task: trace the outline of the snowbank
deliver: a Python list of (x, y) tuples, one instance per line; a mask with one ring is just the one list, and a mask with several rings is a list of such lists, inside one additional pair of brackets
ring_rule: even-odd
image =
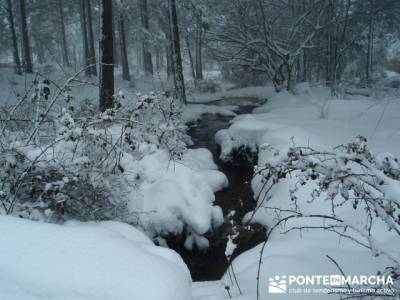
[(222, 208), (213, 205), (215, 198), (214, 193), (228, 185), (226, 176), (218, 171), (211, 154), (207, 149), (189, 149), (181, 161), (171, 161), (167, 153), (162, 150), (157, 150), (141, 159), (137, 166), (132, 166), (132, 171), (141, 173), (142, 181), (139, 192), (142, 196), (141, 201), (135, 200), (131, 202), (131, 209), (140, 213), (140, 224), (150, 236), (165, 235), (171, 233), (178, 234), (184, 232), (196, 235), (202, 235), (212, 228), (218, 227), (223, 221)]
[(221, 106), (213, 105), (193, 104), (189, 104), (184, 106), (183, 115), (183, 120), (185, 124), (191, 123), (195, 123), (201, 118), (203, 114), (215, 114), (223, 116), (233, 117), (237, 115), (235, 112), (240, 108), (235, 105), (227, 105)]
[[(328, 89), (322, 88), (311, 88), (306, 85), (299, 85), (298, 94), (294, 95), (285, 91), (271, 96), (265, 104), (255, 109), (253, 114), (239, 116), (234, 119), (229, 129), (218, 132), (216, 136), (223, 149), (223, 155), (233, 148), (243, 145), (248, 145), (252, 147), (256, 145), (260, 147), (267, 144), (279, 149), (296, 145), (307, 145), (317, 148), (330, 148), (349, 141), (358, 135), (362, 135), (368, 138), (368, 144), (375, 153), (389, 152), (396, 156), (400, 154), (400, 143), (399, 136), (400, 120), (397, 114), (400, 104), (397, 97), (388, 97), (384, 99), (373, 99), (361, 96), (349, 96), (345, 99), (333, 99)], [(261, 157), (260, 163), (266, 159)], [(259, 153), (263, 157), (263, 150)]]
[(215, 93), (195, 94), (188, 96), (188, 103), (206, 103), (227, 98), (257, 98), (264, 99), (268, 98), (275, 93), (273, 86), (256, 86), (254, 87), (249, 87), (236, 89), (226, 90), (219, 92)]
[(151, 241), (136, 229), (128, 225), (115, 222), (93, 223), (82, 223), (72, 222), (66, 226), (47, 224), (29, 221), (12, 217), (0, 216), (0, 242), (1, 246), (0, 257), (0, 298), (4, 300), (37, 300), (42, 299), (67, 300), (89, 300), (158, 299), (185, 300), (190, 299), (190, 292), (191, 281), (189, 272), (180, 257), (174, 252), (168, 249), (154, 246)]
[[(400, 103), (397, 98), (371, 99), (360, 96), (350, 96), (346, 99), (332, 99), (327, 88), (313, 88), (303, 85), (298, 87), (297, 95), (282, 92), (271, 97), (265, 105), (254, 110), (253, 114), (236, 117), (229, 129), (217, 132), (216, 141), (222, 146), (222, 157), (227, 156), (232, 150), (241, 146), (248, 146), (259, 151), (259, 166), (272, 161), (277, 150), (283, 152), (288, 148), (294, 146), (309, 146), (319, 150), (329, 150), (335, 146), (347, 143), (359, 135), (368, 137), (368, 144), (375, 153), (389, 152), (398, 157), (400, 153), (400, 141), (398, 137), (400, 125), (398, 114)], [(312, 223), (308, 220), (300, 223), (299, 218), (279, 228), (271, 235), (264, 252), (260, 278), (260, 299), (287, 299), (292, 296), (298, 299), (338, 299), (339, 295), (318, 294), (274, 295), (268, 293), (269, 279), (279, 275), (325, 275), (340, 274), (339, 270), (325, 255), (330, 255), (342, 268), (346, 275), (375, 275), (378, 270), (383, 270), (394, 263), (383, 256), (376, 257), (368, 250), (353, 242), (339, 237), (336, 233), (314, 229), (295, 231), (283, 234), (288, 228), (304, 225), (321, 225), (322, 221)], [(261, 244), (236, 258), (232, 264), (243, 296), (241, 296), (229, 272), (217, 283), (206, 283), (194, 287), (195, 298), (200, 300), (203, 295), (209, 295), (209, 299), (228, 299), (224, 286), (229, 286), (234, 299), (255, 299), (257, 292), (257, 276)], [(310, 194), (315, 186), (308, 184), (297, 191), (298, 203), (303, 213), (328, 213), (331, 208), (328, 202), (324, 201), (324, 195), (310, 203)], [(275, 186), (267, 203), (268, 207), (277, 207), (290, 210), (294, 205), (290, 198), (289, 190), (297, 180), (295, 174)], [(376, 243), (393, 256), (398, 258), (400, 243), (398, 236), (389, 232), (384, 224), (378, 220), (375, 225), (372, 233)], [(350, 223), (360, 225), (365, 224), (365, 215), (363, 211), (355, 211), (350, 204), (337, 208), (336, 213)], [(253, 220), (266, 225), (268, 229), (276, 222), (278, 217), (274, 211), (260, 208)], [(257, 176), (251, 184), (256, 195), (261, 189), (262, 183)]]

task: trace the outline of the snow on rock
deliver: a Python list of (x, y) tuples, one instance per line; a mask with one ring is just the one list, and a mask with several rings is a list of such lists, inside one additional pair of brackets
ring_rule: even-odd
[(215, 136), (215, 142), (221, 146), (221, 151), (220, 158), (223, 160), (227, 160), (229, 156), (234, 149), (237, 149), (241, 146), (246, 146), (250, 148), (253, 152), (257, 152), (258, 148), (258, 142), (268, 128), (268, 125), (263, 122), (258, 120), (251, 115), (240, 115), (233, 120), (233, 124), (228, 129), (224, 129), (217, 132)]
[(0, 216), (0, 242), (1, 246), (0, 257), (0, 300), (37, 300), (41, 299), (56, 300), (125, 300), (139, 299), (157, 300), (161, 299), (182, 300), (191, 299), (191, 278), (187, 268), (179, 256), (171, 250), (154, 246), (151, 241), (136, 229), (128, 225), (116, 222), (90, 223), (72, 222), (66, 226), (41, 223), (5, 216)]
[(271, 86), (257, 86), (253, 87), (249, 87), (234, 89), (225, 90), (220, 92), (214, 93), (193, 94), (188, 97), (188, 103), (206, 103), (227, 98), (257, 98), (264, 99), (269, 97), (274, 94), (274, 88)]
[(186, 123), (195, 123), (205, 114), (215, 114), (223, 116), (233, 116), (231, 117), (237, 116), (235, 112), (240, 108), (235, 105), (224, 105), (220, 106), (214, 105), (192, 104), (189, 104), (184, 106), (183, 115), (183, 121)]
[[(221, 207), (213, 205), (215, 198), (214, 192), (226, 187), (228, 183), (226, 176), (217, 170), (217, 167), (213, 161), (211, 153), (205, 149), (189, 149), (181, 161), (170, 161), (169, 157), (165, 151), (159, 149), (153, 153), (144, 157), (139, 163), (141, 170), (143, 182), (139, 191), (143, 195), (141, 203), (132, 202), (133, 210), (140, 212), (140, 224), (151, 236), (164, 235), (171, 233), (178, 234), (186, 231), (198, 235), (203, 235), (209, 230), (218, 226), (224, 222)], [(199, 244), (205, 244), (202, 239), (198, 238)]]

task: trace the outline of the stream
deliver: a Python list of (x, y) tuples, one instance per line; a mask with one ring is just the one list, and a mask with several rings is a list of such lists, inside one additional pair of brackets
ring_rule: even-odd
[[(242, 217), (248, 212), (254, 209), (256, 204), (253, 198), (253, 194), (250, 184), (253, 174), (253, 165), (242, 160), (238, 163), (233, 162), (225, 163), (219, 159), (220, 150), (218, 145), (214, 142), (214, 137), (217, 131), (228, 128), (233, 117), (222, 116), (213, 114), (205, 114), (202, 118), (196, 125), (191, 127), (188, 133), (191, 137), (194, 144), (191, 148), (206, 148), (211, 151), (215, 162), (219, 170), (227, 176), (229, 183), (228, 187), (216, 193), (216, 197), (215, 204), (222, 208), (225, 218), (224, 224), (206, 236), (210, 242), (210, 246), (208, 250), (202, 251), (195, 249), (191, 251), (186, 250), (183, 245), (184, 239), (177, 237), (168, 240), (168, 245), (179, 253), (188, 266), (194, 281), (207, 281), (220, 279), (229, 266), (229, 262), (225, 255), (226, 246), (228, 239), (228, 235), (232, 233), (233, 227), (237, 225), (240, 227), (239, 233), (235, 240), (237, 246), (232, 255), (232, 258), (262, 242), (265, 236), (265, 230), (261, 226), (253, 225), (246, 228), (240, 226)], [(240, 114), (252, 113), (250, 112), (265, 101), (254, 98), (230, 98), (208, 103), (214, 105), (237, 105), (240, 109), (235, 113)]]

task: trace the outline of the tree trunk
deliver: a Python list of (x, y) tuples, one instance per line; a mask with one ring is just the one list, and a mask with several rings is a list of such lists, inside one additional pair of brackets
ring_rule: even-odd
[(373, 42), (374, 12), (373, 13), (374, 7), (374, 2), (373, 0), (369, 0), (370, 7), (369, 26), (368, 40), (367, 49), (366, 70), (366, 82), (369, 86), (370, 83), (372, 70), (373, 50)]
[(121, 54), (122, 74), (123, 79), (126, 80), (130, 81), (131, 77), (130, 78), (129, 64), (127, 51), (127, 47), (125, 31), (124, 18), (122, 11), (119, 16), (119, 27), (118, 25), (119, 33), (119, 37)]
[[(117, 69), (120, 63), (120, 54), (122, 54), (118, 52), (118, 46), (120, 39), (118, 32), (117, 33), (118, 29), (117, 26), (119, 26), (119, 16), (116, 25), (115, 27), (115, 21), (114, 19), (113, 26), (113, 32), (114, 36), (113, 41), (114, 61), (114, 67)], [(114, 9), (115, 11), (115, 6)], [(120, 50), (122, 50), (121, 48)]]
[(26, 15), (26, 5), (25, 0), (20, 0), (20, 12), (21, 30), (22, 40), (23, 54), (24, 52), (23, 59), (23, 64), (25, 72), (29, 73), (33, 73), (33, 68), (31, 54), (31, 49), (30, 47), (28, 31)]
[(63, 62), (65, 65), (69, 67), (70, 66), (70, 62), (69, 60), (67, 44), (66, 37), (66, 32), (65, 28), (64, 15), (62, 3), (62, 0), (58, 0), (58, 6), (60, 21), (60, 30), (61, 32), (62, 46)]
[(156, 57), (156, 69), (158, 72), (161, 68), (161, 64), (160, 53), (161, 52), (159, 48), (157, 46), (155, 55)]
[(176, 6), (175, 0), (168, 0), (169, 8), (171, 35), (173, 47), (172, 51), (173, 57), (174, 80), (175, 92), (175, 96), (179, 99), (186, 104), (187, 102), (185, 88), (184, 78), (182, 68), (182, 61), (180, 47), (180, 43), (178, 23), (177, 17)]
[(145, 32), (144, 33), (144, 37), (142, 43), (142, 44), (143, 66), (145, 74), (148, 75), (153, 75), (153, 71), (152, 56), (150, 50), (149, 52), (149, 47), (147, 39), (147, 35), (149, 31), (149, 17), (148, 13), (147, 0), (141, 0), (140, 2), (141, 14), (141, 20), (142, 26)]
[(112, 108), (114, 103), (114, 68), (113, 39), (113, 27), (112, 4), (112, 0), (101, 0), (101, 25), (102, 23), (101, 32), (101, 39), (100, 43), (101, 55), (100, 78), (100, 110), (103, 112), (108, 109)]
[(85, 70), (85, 74), (88, 76), (92, 75), (91, 74), (91, 70), (89, 67), (90, 64), (89, 55), (88, 35), (87, 30), (87, 20), (86, 5), (85, 0), (80, 0), (80, 9), (81, 27), (81, 31), (83, 42), (83, 63)]
[(202, 80), (203, 78), (202, 56), (202, 19), (201, 14), (198, 18), (197, 23), (197, 32), (196, 51), (196, 77), (198, 80)]
[(168, 21), (166, 25), (162, 27), (162, 29), (165, 35), (167, 42), (167, 44), (165, 48), (165, 53), (166, 63), (167, 79), (170, 79), (174, 72), (173, 73), (172, 54), (172, 45), (171, 30), (169, 10), (166, 16), (166, 17)]
[(13, 57), (15, 66), (15, 70), (16, 74), (20, 75), (22, 74), (21, 63), (19, 55), (18, 45), (14, 21), (14, 15), (11, 0), (7, 0), (7, 4), (8, 18), (11, 34), (13, 47)]
[(173, 72), (172, 71), (172, 59), (171, 48), (168, 44), (165, 48), (166, 61), (167, 65), (167, 78), (170, 79)]
[(190, 65), (192, 74), (193, 80), (196, 86), (196, 80), (197, 78), (194, 64), (191, 49), (190, 47), (189, 34), (186, 34), (186, 46), (188, 53)]
[(97, 76), (96, 59), (95, 47), (93, 30), (92, 19), (91, 4), (91, 0), (85, 0), (86, 4), (87, 22), (88, 41), (89, 43), (89, 57), (90, 71), (91, 75)]

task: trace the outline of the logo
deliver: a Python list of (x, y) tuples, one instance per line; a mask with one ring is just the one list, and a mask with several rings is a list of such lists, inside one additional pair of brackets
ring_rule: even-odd
[(273, 294), (277, 294), (286, 293), (287, 289), (287, 285), (286, 276), (275, 276), (269, 278), (268, 291), (269, 293)]
[(341, 293), (354, 294), (367, 293), (379, 295), (394, 295), (395, 290), (392, 288), (393, 284), (393, 279), (389, 276), (373, 276), (361, 275), (357, 276), (329, 275), (291, 275), (287, 276), (285, 275), (279, 276), (277, 275), (269, 278), (268, 289), (268, 293), (273, 294), (296, 293)]

